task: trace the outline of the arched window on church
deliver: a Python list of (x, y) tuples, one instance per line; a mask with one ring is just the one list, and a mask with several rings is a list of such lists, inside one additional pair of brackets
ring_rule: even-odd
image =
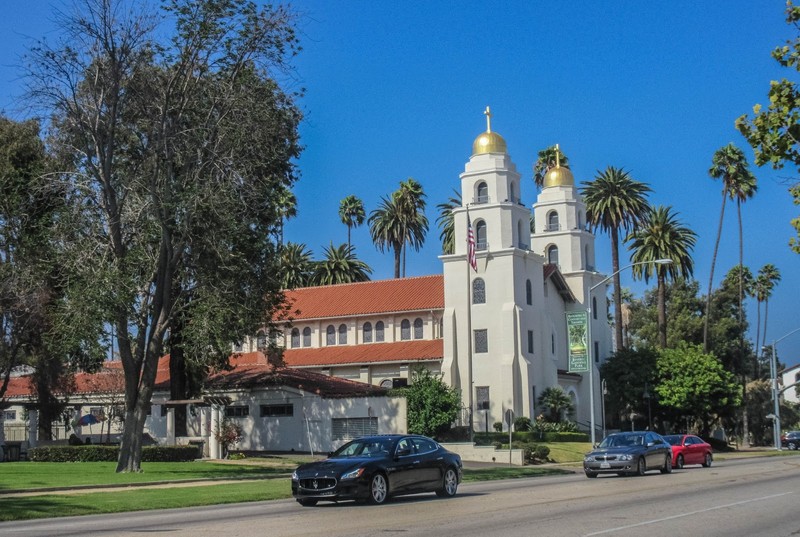
[(528, 305), (532, 305), (532, 284), (530, 280), (526, 280), (526, 304)]
[(372, 343), (372, 325), (369, 321), (363, 324), (362, 334), (362, 338), (364, 343)]
[(326, 332), (326, 345), (336, 345), (336, 331), (334, 325), (328, 325)]
[(344, 323), (339, 326), (338, 333), (338, 342), (340, 345), (345, 344), (347, 344), (347, 327)]
[(488, 248), (487, 237), (487, 230), (486, 221), (480, 220), (475, 224), (476, 230), (476, 250), (485, 250)]
[(311, 331), (310, 327), (305, 327), (303, 331), (303, 347), (307, 347), (311, 346)]
[(423, 320), (420, 318), (416, 318), (414, 321), (414, 334), (413, 332), (414, 339), (423, 339)]
[(510, 191), (509, 193), (510, 199), (508, 200), (514, 203), (518, 203), (520, 202), (520, 198), (517, 194), (517, 187), (516, 182), (511, 182), (509, 186)]
[(293, 328), (291, 332), (291, 348), (296, 348), (300, 347), (300, 332), (298, 328)]
[(597, 320), (597, 301), (596, 297), (592, 297), (592, 309), (593, 319)]
[(472, 298), (473, 304), (485, 304), (486, 300), (485, 287), (485, 281), (481, 278), (475, 278), (472, 283)]
[(547, 253), (548, 263), (558, 265), (559, 262), (558, 247), (554, 245), (552, 245), (548, 248)]
[(527, 250), (529, 246), (529, 235), (526, 234), (526, 229), (525, 224), (523, 219), (519, 219), (517, 223), (517, 247), (523, 250)]
[(411, 339), (411, 327), (409, 319), (403, 319), (401, 323), (401, 340), (407, 340)]
[(547, 231), (557, 231), (560, 229), (559, 218), (557, 211), (550, 211), (547, 216)]
[(384, 325), (383, 321), (378, 321), (375, 326), (375, 341), (378, 342), (384, 342)]
[(488, 192), (488, 187), (486, 183), (482, 181), (482, 182), (478, 183), (476, 190), (476, 195), (475, 204), (483, 204), (488, 203), (489, 199)]

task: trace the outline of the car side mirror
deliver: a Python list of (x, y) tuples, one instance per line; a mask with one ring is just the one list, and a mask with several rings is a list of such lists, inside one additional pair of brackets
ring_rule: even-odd
[(396, 456), (399, 457), (408, 456), (411, 452), (412, 451), (408, 448), (397, 449)]

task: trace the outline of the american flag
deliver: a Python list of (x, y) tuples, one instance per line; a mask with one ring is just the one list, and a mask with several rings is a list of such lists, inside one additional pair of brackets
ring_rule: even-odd
[(476, 246), (474, 233), (472, 228), (471, 221), (469, 216), (468, 207), (467, 208), (467, 256), (469, 265), (477, 272)]

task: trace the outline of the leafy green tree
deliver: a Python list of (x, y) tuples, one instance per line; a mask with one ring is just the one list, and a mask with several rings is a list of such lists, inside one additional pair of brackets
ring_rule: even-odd
[(614, 353), (609, 359), (600, 366), (601, 376), (605, 382), (607, 393), (605, 397), (607, 415), (612, 417), (610, 423), (617, 426), (628, 419), (631, 413), (647, 415), (647, 408), (644, 394), (647, 386), (653, 386), (657, 380), (657, 372), (656, 368), (657, 354), (654, 347), (643, 347), (634, 349), (623, 349)]
[[(631, 235), (629, 248), (634, 252), (630, 260), (635, 263), (645, 263), (632, 266), (634, 276), (643, 278), (647, 283), (654, 274), (657, 278), (659, 342), (661, 347), (667, 347), (666, 283), (667, 279), (686, 278), (691, 277), (693, 272), (693, 263), (691, 252), (696, 242), (696, 233), (677, 220), (676, 214), (672, 212), (671, 207), (658, 206), (649, 210), (640, 228)], [(654, 263), (660, 259), (669, 259), (673, 262), (667, 265)]]
[(455, 253), (455, 227), (454, 223), (453, 210), (462, 206), (462, 200), (460, 192), (454, 189), (453, 194), (446, 202), (438, 204), (437, 208), (439, 215), (436, 220), (437, 226), (441, 229), (440, 238), (442, 245), (442, 253), (446, 255)]
[(311, 279), (312, 285), (329, 285), (368, 281), (372, 270), (367, 264), (356, 257), (353, 248), (344, 244), (334, 248), (332, 244), (325, 248), (324, 259), (316, 263), (314, 273)]
[(538, 398), (538, 404), (547, 410), (547, 420), (554, 423), (561, 421), (562, 413), (569, 415), (573, 414), (575, 409), (571, 399), (560, 386), (555, 386), (544, 389)]
[(412, 381), (411, 385), (403, 389), (407, 399), (407, 411), (408, 429), (410, 433), (435, 437), (448, 431), (458, 416), (461, 406), (461, 400), (458, 391), (444, 383), (440, 376), (434, 374), (422, 367), (412, 370)]
[(704, 353), (701, 346), (682, 344), (675, 348), (660, 349), (656, 364), (658, 375), (658, 382), (655, 387), (661, 406), (670, 407), (685, 416), (693, 419), (700, 424), (701, 435), (709, 435), (712, 424), (719, 417), (721, 408), (730, 405), (738, 406), (741, 402), (741, 394), (734, 375), (724, 369), (723, 364), (713, 355)]
[(557, 145), (552, 145), (538, 152), (538, 157), (533, 169), (533, 179), (536, 186), (540, 189), (543, 187), (545, 177), (550, 168), (555, 167), (557, 164), (565, 168), (569, 168), (568, 158), (564, 154)]
[(388, 198), (382, 198), (379, 207), (372, 211), (368, 219), (372, 239), (378, 249), (383, 252), (390, 247), (394, 254), (394, 278), (401, 278), (401, 260), (407, 244), (418, 250), (423, 245), (429, 222), (424, 214), (425, 201), (421, 185), (412, 179), (400, 183), (400, 188)]
[(255, 332), (281, 303), (277, 237), (287, 206), (284, 196), (297, 178), (293, 161), (300, 155), (297, 126), (302, 114), (294, 103), (295, 95), (285, 93), (270, 75), (289, 68), (289, 59), (297, 49), (292, 13), (283, 8), (260, 7), (246, 0), (165, 0), (165, 19), (175, 21), (174, 33), (155, 32), (155, 17), (141, 11), (124, 12), (114, 0), (81, 0), (75, 15), (59, 21), (66, 38), (51, 46), (43, 41), (31, 51), (31, 97), (50, 109), (52, 117), (52, 147), (61, 160), (61, 179), (74, 205), (91, 221), (80, 238), (69, 245), (64, 269), (94, 282), (86, 309), (105, 311), (114, 331), (125, 376), (125, 419), (117, 471), (140, 471), (142, 433), (154, 387), (158, 361), (163, 354), (175, 317), (180, 317), (182, 345), (187, 360), (197, 364), (220, 363), (229, 355), (230, 343)]
[[(771, 81), (768, 94), (769, 104), (765, 110), (760, 104), (754, 106), (752, 120), (746, 114), (737, 119), (736, 126), (754, 149), (756, 165), (761, 166), (768, 163), (775, 169), (782, 169), (788, 162), (800, 169), (800, 90), (795, 82), (785, 79), (778, 81)], [(797, 32), (796, 36), (785, 44), (773, 50), (772, 56), (781, 66), (800, 71), (800, 9), (791, 0), (786, 3), (786, 20)], [(789, 245), (795, 252), (800, 253), (800, 217), (790, 220), (798, 236), (790, 239)], [(800, 205), (800, 183), (796, 182), (789, 190), (794, 199), (795, 205)]]
[[(673, 347), (682, 342), (702, 344), (703, 338), (703, 323), (704, 299), (699, 296), (699, 281), (679, 278), (666, 283), (664, 297), (665, 308), (669, 313), (669, 322), (667, 326), (667, 347)], [(631, 320), (628, 327), (631, 344), (634, 348), (655, 347), (661, 346), (661, 332), (658, 320), (659, 304), (658, 289), (647, 289), (642, 299), (631, 300)]]
[(339, 216), (343, 224), (347, 225), (348, 231), (348, 240), (347, 245), (351, 247), (351, 228), (360, 226), (364, 221), (366, 216), (363, 201), (354, 195), (349, 195), (340, 201)]
[(646, 184), (636, 181), (624, 170), (610, 166), (603, 172), (598, 172), (593, 182), (584, 182), (582, 194), (587, 208), (587, 220), (594, 230), (599, 228), (609, 233), (611, 243), (615, 332), (615, 351), (623, 348), (622, 318), (619, 249), (620, 231), (632, 232), (636, 230), (648, 211), (647, 195), (651, 190)]
[(300, 244), (288, 242), (281, 252), (281, 264), (282, 278), (281, 282), (284, 289), (293, 289), (306, 286), (311, 285), (316, 265), (312, 260), (313, 253), (307, 249), (305, 244)]

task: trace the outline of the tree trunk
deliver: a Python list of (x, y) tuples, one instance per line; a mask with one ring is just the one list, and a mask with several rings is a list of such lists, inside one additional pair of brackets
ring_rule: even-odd
[(717, 234), (711, 263), (708, 290), (706, 300), (706, 309), (705, 314), (703, 336), (704, 352), (708, 352), (709, 348), (709, 336), (708, 332), (709, 328), (709, 321), (711, 313), (711, 297), (712, 293), (714, 272), (718, 249), (722, 231), (726, 200), (726, 192), (723, 190), (722, 203)]
[(401, 253), (402, 245), (393, 245), (394, 253), (394, 278), (400, 278), (401, 257)]
[(748, 398), (747, 389), (747, 375), (745, 363), (748, 361), (745, 356), (744, 333), (743, 294), (744, 293), (743, 284), (743, 235), (741, 213), (741, 202), (737, 200), (737, 208), (739, 243), (739, 272), (738, 276), (739, 282), (738, 304), (739, 308), (739, 357), (743, 372), (743, 398), (742, 402), (743, 410), (743, 434), (746, 440), (744, 441), (745, 447), (749, 447), (749, 423), (747, 408), (747, 402)]
[[(610, 228), (612, 259), (614, 308), (615, 330), (615, 351), (619, 351), (624, 348), (623, 341), (622, 313), (621, 302), (621, 289), (620, 278), (618, 238), (618, 232), (616, 227)], [(593, 346), (593, 341), (588, 343)]]

